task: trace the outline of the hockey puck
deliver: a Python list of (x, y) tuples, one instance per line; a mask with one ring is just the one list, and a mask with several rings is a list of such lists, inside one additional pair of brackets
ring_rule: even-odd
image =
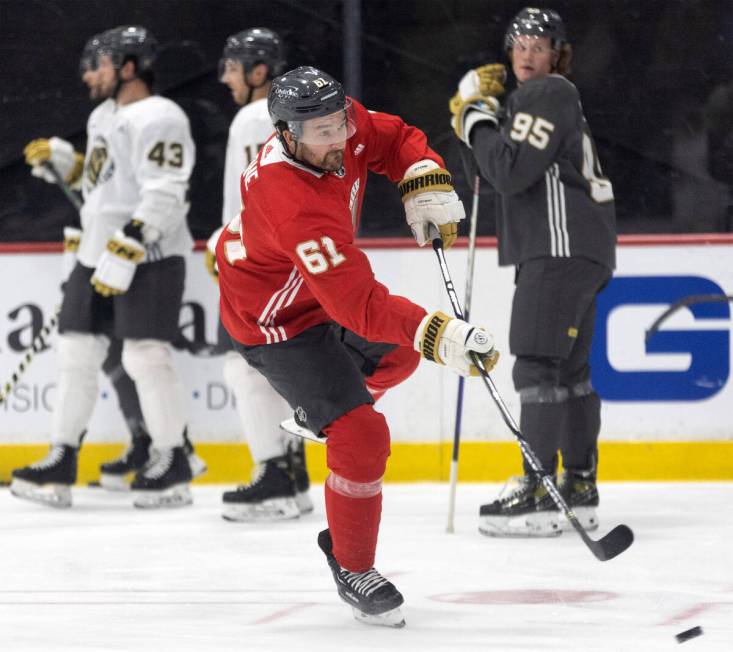
[(678, 643), (682, 643), (687, 641), (703, 634), (703, 630), (700, 626), (696, 626), (692, 628), (682, 632), (678, 633), (675, 637)]

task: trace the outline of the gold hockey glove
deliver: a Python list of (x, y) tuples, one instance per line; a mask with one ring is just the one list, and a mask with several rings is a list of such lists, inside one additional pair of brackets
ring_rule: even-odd
[(30, 142), (23, 150), (26, 163), (32, 167), (31, 173), (36, 176), (50, 183), (55, 183), (56, 179), (46, 168), (44, 164), (51, 164), (68, 185), (75, 189), (79, 187), (82, 175), (84, 163), (84, 156), (80, 153), (75, 151), (71, 143), (56, 137), (48, 139), (37, 139)]
[(439, 310), (424, 317), (415, 333), (414, 347), (425, 359), (447, 366), (460, 375), (465, 376), (479, 376), (480, 372), (471, 359), (470, 352), (477, 353), (486, 372), (490, 372), (498, 362), (499, 354), (494, 348), (494, 339), (485, 329), (449, 316)]

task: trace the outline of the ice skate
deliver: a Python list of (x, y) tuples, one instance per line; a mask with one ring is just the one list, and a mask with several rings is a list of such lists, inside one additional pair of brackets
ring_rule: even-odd
[(315, 433), (304, 426), (297, 422), (295, 418), (283, 420), (280, 424), (280, 428), (286, 432), (297, 437), (310, 440), (322, 444), (326, 444), (327, 437), (323, 432)]
[(507, 482), (498, 499), (492, 503), (481, 505), (479, 531), (484, 535), (496, 537), (552, 537), (560, 535), (562, 531), (559, 512), (540, 480), (535, 476), (526, 475), (518, 478), (512, 478)]
[(185, 428), (183, 433), (184, 441), (184, 449), (188, 459), (189, 465), (191, 470), (192, 478), (196, 478), (204, 474), (208, 470), (206, 462), (199, 456), (197, 454), (193, 445), (188, 436), (187, 428)]
[(128, 448), (118, 459), (100, 465), (100, 485), (107, 490), (116, 491), (128, 491), (132, 480), (135, 474), (143, 469), (150, 462), (150, 449), (152, 441), (148, 433), (141, 429), (141, 432), (134, 435)]
[(306, 464), (305, 453), (305, 441), (301, 438), (293, 438), (288, 445), (288, 454), (290, 458), (291, 467), (294, 477), (296, 493), (295, 497), (296, 503), (301, 514), (311, 513), (314, 509), (313, 503), (309, 494), (310, 482)]
[(289, 455), (268, 459), (257, 465), (252, 480), (249, 484), (240, 486), (235, 490), (223, 493), (223, 519), (233, 521), (276, 521), (297, 518), (301, 513), (296, 500), (296, 490)]
[(135, 493), (134, 506), (141, 508), (151, 508), (174, 507), (189, 505), (193, 502), (190, 491), (191, 471), (187, 457), (182, 446), (172, 448), (156, 449), (150, 456), (155, 460), (138, 472), (130, 487)]
[(51, 445), (48, 455), (40, 461), (25, 467), (13, 470), (10, 491), (16, 497), (58, 508), (68, 508), (72, 506), (71, 487), (76, 482), (77, 468), (78, 448), (62, 444)]
[(394, 585), (385, 578), (374, 568), (361, 573), (351, 572), (341, 567), (332, 553), (332, 541), (329, 530), (327, 529), (318, 534), (318, 545), (325, 554), (341, 599), (352, 607), (354, 617), (365, 624), (400, 628), (405, 626), (405, 621), (399, 607), (404, 602), (404, 598)]
[[(586, 531), (594, 531), (600, 526), (596, 510), (599, 503), (599, 499), (594, 472), (575, 469), (566, 469), (562, 474), (558, 488), (562, 496), (576, 515), (579, 522)], [(563, 513), (561, 523), (562, 531), (569, 531), (574, 528)]]

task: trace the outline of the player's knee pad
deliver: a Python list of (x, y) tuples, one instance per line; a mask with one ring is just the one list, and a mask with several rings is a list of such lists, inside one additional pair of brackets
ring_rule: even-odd
[(555, 358), (541, 357), (520, 356), (516, 359), (513, 369), (513, 379), (515, 388), (519, 393), (522, 404), (537, 403), (559, 403), (567, 401), (569, 396), (568, 389), (560, 384), (560, 369), (561, 361)]
[[(372, 405), (364, 404), (346, 413), (324, 428), (328, 436), (327, 453), (327, 465), (336, 476), (351, 482), (367, 484), (377, 483), (380, 488), (390, 450), (390, 435), (386, 420), (383, 415), (375, 411)], [(365, 491), (371, 490), (365, 487)]]
[(92, 374), (96, 375), (104, 362), (109, 344), (109, 340), (106, 336), (82, 333), (67, 332), (59, 335), (58, 340), (58, 363), (60, 373), (69, 372), (77, 374)]
[(148, 339), (133, 340), (129, 339), (124, 341), (122, 356), (122, 365), (132, 379), (136, 381), (140, 378), (150, 378), (162, 374), (167, 375), (172, 369), (171, 353), (166, 343), (160, 340)]
[(577, 398), (594, 395), (596, 396), (592, 384), (590, 380), (586, 380), (581, 382), (575, 383), (569, 386), (568, 389), (570, 399)]

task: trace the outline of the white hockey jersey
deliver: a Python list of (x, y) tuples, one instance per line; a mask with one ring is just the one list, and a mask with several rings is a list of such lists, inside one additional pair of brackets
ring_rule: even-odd
[(153, 244), (146, 246), (145, 263), (172, 255), (186, 255), (192, 250), (193, 242), (186, 220), (188, 205), (187, 195), (189, 179), (195, 161), (195, 147), (191, 136), (188, 118), (179, 106), (169, 99), (158, 96), (152, 96), (120, 107), (110, 98), (96, 108), (89, 117), (87, 129), (87, 145), (82, 183), (84, 202), (81, 214), (83, 232), (78, 253), (79, 260), (84, 266), (95, 267), (108, 241), (117, 230), (134, 218), (157, 229), (161, 235)]
[(262, 98), (244, 106), (237, 113), (230, 126), (227, 147), (224, 172), (222, 225), (226, 225), (241, 212), (241, 198), (240, 179), (241, 175), (273, 132), (274, 128), (267, 109), (267, 98)]

